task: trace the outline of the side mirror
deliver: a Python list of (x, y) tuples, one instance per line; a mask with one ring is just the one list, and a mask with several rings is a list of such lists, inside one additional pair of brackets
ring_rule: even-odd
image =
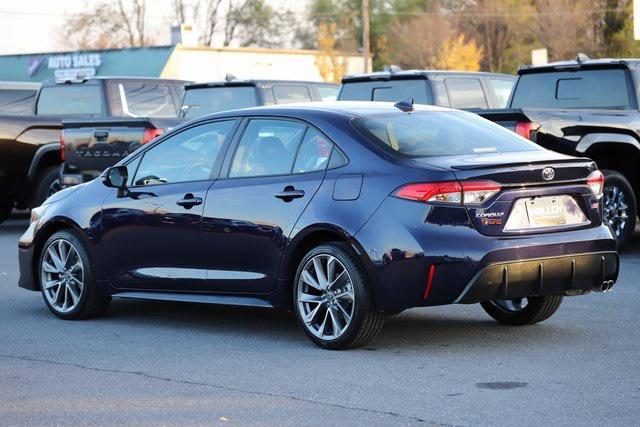
[(121, 190), (126, 188), (128, 178), (128, 174), (126, 166), (114, 166), (116, 167), (109, 168), (105, 174), (102, 179), (104, 184), (108, 187), (116, 188)]

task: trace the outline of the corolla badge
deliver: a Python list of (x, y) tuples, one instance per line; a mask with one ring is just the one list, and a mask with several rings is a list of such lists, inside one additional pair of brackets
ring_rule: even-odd
[(553, 179), (555, 176), (555, 171), (554, 169), (550, 167), (547, 167), (542, 170), (542, 177), (545, 181), (549, 181)]

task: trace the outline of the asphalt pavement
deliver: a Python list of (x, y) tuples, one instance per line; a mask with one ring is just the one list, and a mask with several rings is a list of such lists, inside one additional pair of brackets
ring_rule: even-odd
[(0, 425), (136, 424), (141, 425), (426, 425), (639, 425), (640, 419), (640, 239), (622, 255), (621, 276), (613, 291), (565, 299), (559, 311), (549, 320), (530, 327), (506, 327), (493, 322), (478, 305), (414, 309), (388, 319), (380, 338), (364, 349), (336, 352), (321, 350), (309, 342), (291, 314), (261, 309), (246, 309), (182, 303), (115, 300), (102, 318), (86, 321), (61, 321), (46, 309), (40, 294), (18, 289), (17, 240), (27, 226), (27, 217), (17, 216), (0, 226)]

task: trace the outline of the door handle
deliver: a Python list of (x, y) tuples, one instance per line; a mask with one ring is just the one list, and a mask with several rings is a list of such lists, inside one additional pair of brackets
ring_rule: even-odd
[(94, 137), (98, 139), (103, 139), (108, 137), (109, 135), (109, 131), (107, 130), (95, 130), (94, 133)]
[(286, 202), (290, 202), (294, 199), (304, 197), (305, 193), (303, 190), (297, 190), (292, 186), (286, 186), (283, 191), (275, 194), (274, 196)]
[(200, 197), (194, 197), (194, 195), (190, 193), (187, 193), (184, 197), (183, 199), (177, 201), (176, 204), (185, 208), (186, 209), (190, 209), (194, 206), (200, 205), (203, 203), (203, 199)]

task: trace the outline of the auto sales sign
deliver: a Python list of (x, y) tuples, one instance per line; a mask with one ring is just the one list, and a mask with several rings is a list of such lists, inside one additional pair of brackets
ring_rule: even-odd
[(48, 58), (48, 68), (54, 70), (56, 79), (68, 79), (87, 78), (95, 76), (97, 69), (102, 65), (102, 59), (100, 53), (78, 53), (74, 54), (53, 55)]

